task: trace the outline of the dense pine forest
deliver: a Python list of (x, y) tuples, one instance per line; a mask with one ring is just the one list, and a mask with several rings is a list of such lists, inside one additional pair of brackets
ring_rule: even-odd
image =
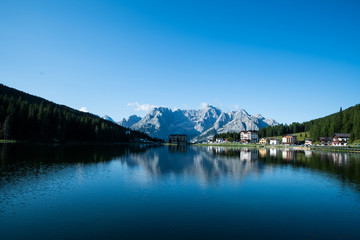
[(343, 111), (340, 107), (340, 112), (329, 115), (325, 117), (301, 123), (296, 122), (289, 125), (285, 124), (281, 124), (277, 126), (270, 126), (259, 130), (259, 137), (266, 137), (279, 136), (284, 134), (288, 134), (300, 132), (310, 132), (311, 137), (314, 141), (318, 141), (319, 137), (331, 137), (335, 133), (350, 133), (350, 142), (360, 138), (360, 103)]
[(3, 139), (46, 141), (94, 141), (117, 142), (128, 142), (137, 139), (144, 139), (153, 140), (146, 134), (136, 131), (127, 132), (128, 129), (89, 113), (81, 112), (65, 106), (54, 103), (39, 97), (34, 96), (0, 84), (0, 137)]
[[(360, 139), (360, 103), (343, 111), (340, 107), (340, 112), (329, 115), (325, 117), (309, 121), (302, 123), (295, 122), (289, 125), (285, 124), (281, 124), (276, 126), (270, 126), (259, 130), (259, 138), (266, 137), (280, 136), (285, 134), (289, 134), (301, 132), (309, 132), (311, 137), (314, 141), (318, 141), (319, 137), (331, 137), (335, 133), (351, 133), (350, 138), (350, 143), (357, 139)], [(230, 141), (235, 141), (240, 139), (240, 133), (236, 132), (225, 133), (217, 134), (213, 137), (214, 141), (217, 138), (226, 138)]]
[(216, 138), (222, 138), (226, 139), (231, 142), (234, 141), (239, 141), (240, 139), (240, 132), (230, 132), (226, 133), (222, 133), (216, 134), (213, 136), (213, 141), (216, 141)]

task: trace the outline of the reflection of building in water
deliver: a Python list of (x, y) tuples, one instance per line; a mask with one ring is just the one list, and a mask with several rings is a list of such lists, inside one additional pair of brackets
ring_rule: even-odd
[(306, 150), (303, 152), (305, 153), (305, 157), (309, 158), (312, 157), (312, 151)]
[(275, 157), (278, 155), (279, 150), (276, 148), (271, 148), (270, 151), (270, 156)]
[[(220, 147), (205, 148), (201, 147), (192, 147), (188, 146), (186, 154), (173, 154), (165, 148), (160, 148), (155, 150), (151, 149), (142, 154), (131, 154), (119, 160), (124, 161), (130, 166), (140, 166), (149, 174), (154, 177), (158, 177), (162, 175), (173, 174), (188, 175), (197, 176), (195, 177), (205, 184), (210, 181), (216, 181), (225, 176), (231, 176), (232, 179), (244, 179), (250, 174), (261, 174), (265, 169), (257, 160), (258, 150), (240, 149), (236, 149)], [(238, 161), (240, 157), (242, 161)]]
[(330, 155), (335, 165), (340, 166), (348, 165), (349, 163), (349, 156), (348, 154), (340, 153), (333, 153)]
[(294, 151), (290, 150), (283, 150), (282, 153), (282, 158), (287, 161), (292, 161), (294, 158)]
[(259, 153), (260, 157), (261, 157), (265, 158), (267, 154), (267, 149), (265, 148), (261, 148), (260, 150), (259, 148)]
[(249, 151), (241, 151), (240, 154), (240, 160), (243, 161), (251, 161), (251, 152)]
[[(250, 176), (256, 176), (272, 170), (274, 165), (280, 167), (283, 163), (295, 168), (306, 168), (318, 170), (322, 172), (335, 174), (340, 179), (346, 179), (360, 181), (360, 174), (353, 165), (354, 161), (360, 160), (360, 156), (353, 154), (322, 152), (314, 151), (312, 152), (308, 151), (304, 152), (308, 156), (312, 155), (311, 160), (305, 158), (303, 152), (287, 150), (282, 151), (275, 148), (267, 150), (274, 159), (268, 159), (258, 158), (259, 154), (259, 150), (255, 149), (250, 149), (229, 148), (213, 146), (208, 148), (204, 147), (188, 146), (186, 154), (175, 154), (164, 148), (149, 148), (146, 152), (136, 153), (131, 153), (120, 158), (118, 160), (127, 164), (127, 166), (132, 168), (140, 166), (145, 172), (140, 177), (147, 182), (153, 178), (157, 178), (163, 176), (170, 176), (174, 175), (185, 176), (191, 176), (202, 184), (206, 185), (210, 182), (217, 181), (227, 178), (231, 179), (242, 180)], [(279, 161), (279, 157), (285, 160)], [(298, 164), (294, 164), (296, 159)]]
[(77, 163), (76, 166), (76, 171), (77, 179), (79, 183), (82, 183), (84, 179), (84, 164), (82, 163)]
[(169, 145), (168, 148), (170, 152), (186, 152), (187, 150), (187, 145), (185, 144), (180, 144), (176, 145)]
[(217, 154), (221, 154), (226, 152), (226, 148), (222, 147), (210, 147), (209, 150), (210, 150), (214, 153)]
[(248, 149), (244, 148), (245, 149), (241, 149), (240, 154), (240, 161), (248, 161), (257, 160), (258, 158), (258, 151), (252, 151)]
[(215, 155), (219, 155), (223, 156), (232, 157), (238, 156), (241, 162), (242, 161), (251, 161), (258, 160), (258, 150), (245, 148), (237, 149), (224, 147), (220, 147), (216, 146), (217, 147), (208, 147), (208, 151), (212, 151)]

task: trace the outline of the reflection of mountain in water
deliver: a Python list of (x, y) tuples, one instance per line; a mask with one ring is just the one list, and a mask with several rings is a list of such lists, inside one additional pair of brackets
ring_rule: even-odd
[(186, 175), (199, 177), (203, 181), (207, 182), (218, 179), (223, 176), (230, 176), (237, 179), (242, 179), (251, 174), (260, 174), (264, 172), (267, 166), (274, 165), (279, 167), (284, 166), (290, 166), (294, 168), (306, 168), (313, 171), (318, 171), (324, 173), (329, 173), (331, 177), (336, 177), (341, 181), (356, 183), (360, 190), (360, 155), (356, 154), (322, 152), (302, 151), (295, 151), (288, 149), (250, 149), (244, 148), (238, 149), (214, 146), (208, 147), (193, 147), (188, 147), (186, 154), (181, 150), (177, 151), (173, 148), (151, 149), (147, 150), (144, 154), (131, 155), (127, 158), (120, 159), (130, 165), (140, 165), (149, 173), (154, 176), (158, 176), (170, 174)]
[(258, 174), (262, 172), (264, 168), (257, 162), (258, 151), (245, 149), (237, 150), (235, 156), (233, 151), (228, 155), (229, 150), (225, 148), (215, 147), (201, 148), (203, 147), (188, 147), (186, 154), (184, 154), (181, 150), (177, 152), (173, 148), (156, 149), (149, 149), (146, 153), (138, 155), (131, 155), (127, 158), (120, 159), (130, 165), (140, 165), (153, 176), (159, 176), (169, 174), (176, 174), (200, 177), (202, 180), (207, 182), (218, 178), (222, 176), (231, 176), (237, 178), (243, 178), (250, 174)]
[(285, 166), (295, 168), (303, 168), (324, 173), (343, 181), (354, 183), (360, 189), (360, 154), (305, 151), (294, 151), (287, 149), (271, 149), (263, 148), (257, 149), (237, 148), (227, 148), (215, 146), (207, 147), (182, 146), (156, 147), (150, 147), (138, 145), (66, 145), (10, 144), (6, 147), (0, 144), (0, 185), (24, 176), (37, 174), (45, 175), (53, 169), (66, 167), (104, 162), (108, 162), (113, 160), (120, 161), (131, 167), (142, 167), (146, 173), (156, 177), (165, 176), (172, 174), (196, 177), (206, 183), (227, 176), (237, 179), (242, 179), (250, 175), (260, 175), (270, 166), (280, 167)]

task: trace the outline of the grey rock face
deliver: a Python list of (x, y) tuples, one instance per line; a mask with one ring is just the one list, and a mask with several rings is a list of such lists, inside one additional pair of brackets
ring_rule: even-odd
[(132, 115), (127, 119), (123, 118), (120, 122), (118, 122), (119, 125), (129, 128), (133, 125), (137, 123), (141, 120), (141, 119), (142, 118), (136, 115)]
[(262, 116), (260, 114), (250, 115), (244, 110), (224, 112), (217, 108), (209, 105), (208, 105), (202, 109), (196, 110), (180, 110), (180, 109), (173, 111), (169, 108), (163, 107), (157, 107), (151, 110), (146, 116), (141, 119), (140, 117), (134, 115), (130, 116), (128, 120), (124, 119), (118, 124), (136, 130), (142, 131), (153, 137), (167, 139), (170, 134), (186, 134), (191, 141), (192, 142), (199, 142), (203, 141), (217, 133), (234, 132), (238, 132), (244, 130), (258, 130), (261, 128), (278, 124), (274, 119), (266, 119)]

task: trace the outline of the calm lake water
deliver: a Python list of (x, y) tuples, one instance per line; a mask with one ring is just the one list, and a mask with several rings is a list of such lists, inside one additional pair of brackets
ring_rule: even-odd
[(138, 145), (127, 146), (123, 145), (33, 145), (10, 144), (0, 146), (0, 231), (2, 240), (13, 239), (279, 239), (360, 239), (360, 155), (352, 154), (303, 151), (283, 151), (276, 149), (235, 149), (216, 147), (149, 147)]

